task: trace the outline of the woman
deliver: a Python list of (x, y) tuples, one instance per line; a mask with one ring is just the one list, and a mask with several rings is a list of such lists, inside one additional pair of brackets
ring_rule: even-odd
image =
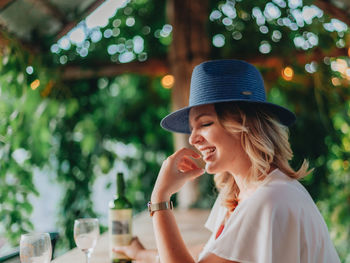
[[(156, 262), (156, 258), (161, 262), (188, 263), (199, 262), (203, 263), (254, 262), (294, 263), (299, 262), (335, 263), (340, 261), (332, 243), (325, 223), (315, 204), (306, 190), (297, 180), (309, 174), (308, 164), (305, 160), (300, 169), (296, 171), (291, 168), (288, 162), (293, 156), (288, 140), (288, 127), (295, 122), (295, 115), (286, 108), (267, 102), (262, 78), (258, 70), (250, 64), (237, 60), (218, 60), (205, 62), (195, 67), (192, 76), (189, 106), (167, 115), (161, 122), (162, 127), (171, 131), (190, 134), (189, 142), (199, 153), (186, 148), (177, 151), (163, 163), (153, 190), (149, 207), (152, 216), (158, 251), (145, 250), (138, 240), (134, 239), (130, 246), (116, 248), (117, 251), (125, 253), (138, 262)], [(187, 181), (202, 175), (205, 171), (210, 174), (215, 174), (215, 182), (220, 192), (206, 224), (212, 235), (198, 257), (193, 256), (193, 252), (185, 246), (178, 229), (169, 203), (170, 197), (180, 189)], [(199, 167), (195, 160), (201, 158), (205, 161), (205, 170)]]

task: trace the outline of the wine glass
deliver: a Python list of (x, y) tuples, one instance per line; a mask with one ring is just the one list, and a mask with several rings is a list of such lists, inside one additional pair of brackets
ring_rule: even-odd
[(85, 253), (86, 257), (86, 263), (90, 263), (90, 257), (97, 242), (97, 240), (99, 236), (99, 223), (97, 218), (82, 218), (80, 219), (76, 219), (74, 223), (74, 236), (75, 242), (78, 248), (82, 250)]
[(21, 235), (20, 242), (20, 257), (21, 263), (50, 263), (52, 255), (52, 251), (50, 235), (47, 233), (30, 233)]

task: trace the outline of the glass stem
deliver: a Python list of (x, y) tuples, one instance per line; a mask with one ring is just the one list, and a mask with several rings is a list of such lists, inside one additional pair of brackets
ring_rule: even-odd
[(90, 263), (90, 259), (91, 253), (89, 252), (85, 252), (86, 258), (86, 263)]

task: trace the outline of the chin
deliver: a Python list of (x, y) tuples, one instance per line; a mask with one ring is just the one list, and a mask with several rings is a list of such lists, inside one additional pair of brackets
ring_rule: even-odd
[(211, 174), (216, 174), (221, 172), (223, 171), (219, 171), (221, 170), (215, 168), (211, 163), (207, 163), (205, 167), (205, 169), (206, 173)]

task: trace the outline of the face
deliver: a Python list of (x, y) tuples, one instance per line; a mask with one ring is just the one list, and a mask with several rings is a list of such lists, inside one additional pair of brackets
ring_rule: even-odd
[(198, 106), (191, 109), (189, 117), (190, 121), (191, 135), (188, 142), (200, 151), (206, 164), (206, 171), (211, 174), (214, 174), (222, 172), (229, 172), (236, 174), (243, 172), (243, 169), (249, 168), (250, 161), (241, 145), (239, 133), (233, 135), (226, 130), (220, 123), (213, 104), (208, 105)]

